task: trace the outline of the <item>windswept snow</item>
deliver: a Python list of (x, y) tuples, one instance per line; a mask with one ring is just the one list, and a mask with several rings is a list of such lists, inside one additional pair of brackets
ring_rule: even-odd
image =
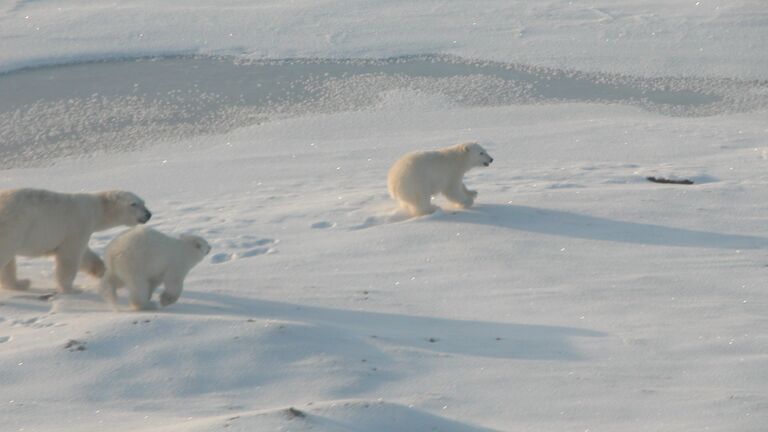
[(324, 0), (263, 0), (256, 2), (244, 0), (125, 0), (120, 2), (77, 0), (62, 3), (50, 0), (1, 0), (0, 11), (0, 71), (57, 63), (168, 54), (240, 55), (256, 59), (329, 57), (336, 58), (387, 58), (405, 55), (443, 53), (464, 57), (595, 72), (608, 72), (647, 76), (686, 75), (767, 79), (768, 60), (766, 27), (768, 11), (760, 0), (667, 0), (663, 1), (609, 0), (550, 0), (533, 2), (525, 0), (486, 0), (481, 5), (465, 1)]
[[(96, 293), (96, 281), (80, 275), (81, 295), (53, 295), (52, 263), (45, 259), (19, 259), (19, 270), (35, 287), (27, 292), (0, 291), (0, 431), (445, 431), (676, 431), (763, 432), (768, 421), (767, 265), (768, 105), (765, 8), (760, 2), (634, 1), (346, 2), (128, 1), (119, 3), (0, 0), (0, 71), (0, 106), (0, 186), (76, 191), (121, 188), (139, 193), (155, 215), (150, 224), (163, 232), (202, 234), (214, 249), (190, 274), (179, 302), (163, 310), (143, 313), (113, 312)], [(492, 167), (470, 171), (465, 182), (480, 193), (473, 208), (459, 212), (438, 198), (443, 210), (425, 218), (404, 219), (386, 193), (386, 170), (404, 152), (477, 139), (496, 158)], [(119, 229), (94, 234), (90, 246), (100, 254)], [(692, 186), (650, 183), (648, 176), (693, 180)]]
[(237, 58), (173, 57), (90, 63), (26, 70), (0, 76), (0, 154), (2, 167), (48, 164), (55, 157), (134, 150), (161, 140), (180, 139), (203, 134), (222, 133), (236, 128), (292, 116), (398, 106), (405, 98), (427, 110), (444, 108), (589, 102), (633, 106), (670, 116), (710, 116), (716, 114), (747, 112), (768, 107), (768, 96), (763, 82), (746, 80), (669, 77), (646, 79), (640, 77), (570, 71), (492, 62), (481, 62), (446, 56), (415, 56), (380, 60), (337, 60), (323, 59), (248, 61)]

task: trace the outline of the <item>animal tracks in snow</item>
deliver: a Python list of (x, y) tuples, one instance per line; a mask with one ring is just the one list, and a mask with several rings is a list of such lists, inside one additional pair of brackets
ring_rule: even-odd
[(319, 221), (312, 224), (311, 224), (310, 228), (315, 229), (324, 229), (333, 228), (337, 226), (338, 225), (334, 222), (323, 221)]
[[(349, 227), (350, 230), (353, 231), (371, 228), (382, 225), (399, 223), (407, 221), (411, 219), (418, 219), (416, 218), (412, 218), (406, 214), (399, 210), (397, 210), (388, 214), (381, 214), (367, 217), (362, 223)], [(442, 210), (438, 210), (437, 213), (443, 212)], [(428, 215), (424, 217), (429, 217), (432, 215)]]
[(50, 317), (46, 316), (40, 316), (28, 317), (10, 320), (9, 323), (11, 327), (23, 327), (40, 329), (54, 327), (62, 325), (56, 322), (53, 322), (46, 320)]
[(226, 251), (216, 253), (210, 257), (210, 262), (214, 264), (219, 264), (239, 259), (271, 254), (276, 253), (275, 247), (280, 241), (276, 239), (264, 238), (257, 238), (250, 236), (242, 236), (234, 240), (224, 240), (215, 245), (215, 249), (230, 249)]
[(50, 332), (52, 328), (68, 325), (56, 318), (56, 313), (52, 311), (51, 306), (40, 302), (35, 295), (29, 293), (5, 292), (0, 307), (4, 313), (0, 317), (0, 346), (9, 346), (20, 340), (19, 336), (28, 331), (37, 331)]

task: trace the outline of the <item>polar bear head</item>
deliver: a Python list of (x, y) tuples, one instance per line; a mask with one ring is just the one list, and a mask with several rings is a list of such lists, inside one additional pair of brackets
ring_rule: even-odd
[(146, 223), (152, 216), (151, 212), (147, 209), (143, 200), (131, 192), (123, 191), (107, 191), (98, 194), (101, 198), (105, 216), (105, 225), (110, 226), (121, 226), (119, 225), (133, 226)]
[(468, 154), (469, 160), (469, 166), (472, 167), (484, 166), (487, 167), (493, 162), (493, 158), (489, 155), (485, 149), (477, 143), (472, 142), (470, 143), (465, 143), (459, 145), (462, 151)]
[(179, 238), (183, 244), (187, 246), (187, 251), (194, 257), (195, 261), (193, 265), (198, 263), (200, 261), (211, 251), (211, 247), (205, 239), (199, 236), (186, 234), (179, 235)]

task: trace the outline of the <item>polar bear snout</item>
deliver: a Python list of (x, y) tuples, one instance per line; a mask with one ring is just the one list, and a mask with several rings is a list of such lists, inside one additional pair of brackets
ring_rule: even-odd
[(153, 214), (147, 209), (143, 203), (139, 202), (134, 202), (130, 204), (136, 218), (137, 223), (144, 224), (149, 221)]
[(144, 215), (139, 219), (139, 223), (144, 224), (149, 221), (152, 216), (152, 213), (148, 210), (145, 209), (144, 211)]
[(494, 159), (493, 158), (489, 156), (489, 160), (483, 163), (484, 166), (487, 167), (492, 163)]

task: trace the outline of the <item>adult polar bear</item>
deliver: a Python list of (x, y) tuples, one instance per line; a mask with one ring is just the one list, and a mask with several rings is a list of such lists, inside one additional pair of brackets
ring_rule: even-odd
[(102, 277), (104, 266), (100, 258), (88, 248), (88, 242), (92, 233), (123, 225), (133, 225), (146, 223), (152, 215), (146, 208), (143, 200), (132, 193), (124, 191), (67, 194), (38, 189), (16, 189), (0, 191), (0, 285), (7, 289), (24, 290), (29, 288), (29, 279), (17, 280), (15, 256), (35, 257), (53, 254), (56, 260), (56, 278), (59, 291), (63, 293), (73, 293), (73, 282), (79, 268), (97, 277)]
[(388, 174), (388, 189), (391, 197), (398, 201), (402, 209), (412, 216), (419, 216), (432, 213), (438, 208), (431, 203), (431, 196), (441, 193), (449, 200), (463, 208), (471, 207), (478, 192), (467, 189), (463, 182), (464, 173), (475, 167), (489, 166), (493, 159), (480, 144), (470, 142), (432, 151), (417, 151), (406, 154), (392, 166)]
[(106, 271), (101, 284), (101, 294), (111, 305), (116, 306), (116, 289), (124, 285), (128, 288), (130, 303), (134, 310), (154, 309), (155, 305), (151, 301), (152, 294), (160, 284), (164, 284), (164, 290), (160, 297), (162, 307), (175, 303), (183, 291), (183, 283), (187, 273), (209, 253), (212, 247), (201, 237), (192, 235), (183, 235), (179, 238), (174, 238), (148, 227), (135, 227), (123, 233), (110, 242), (105, 252)]

